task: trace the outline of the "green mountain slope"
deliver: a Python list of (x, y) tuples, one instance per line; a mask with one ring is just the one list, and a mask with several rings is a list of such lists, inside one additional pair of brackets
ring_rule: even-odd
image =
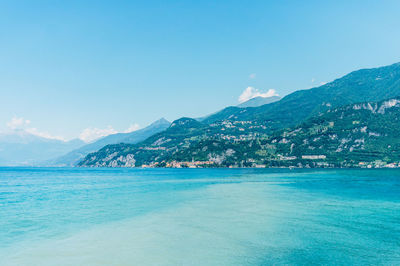
[[(198, 166), (209, 167), (290, 167), (364, 167), (397, 166), (400, 160), (400, 98), (395, 98), (379, 102), (368, 102), (360, 104), (353, 104), (329, 110), (323, 114), (312, 118), (295, 127), (277, 132), (269, 136), (255, 133), (247, 135), (238, 135), (239, 131), (232, 130), (223, 134), (218, 130), (214, 132), (210, 132), (208, 127), (203, 124), (192, 119), (179, 120), (173, 123), (169, 129), (152, 137), (137, 145), (128, 145), (124, 144), (107, 146), (95, 153), (89, 155), (81, 162), (81, 166), (129, 167), (146, 165), (157, 167), (169, 166), (174, 167), (194, 167)], [(175, 137), (184, 132), (193, 132), (183, 139)], [(199, 137), (198, 131), (203, 132), (206, 137)]]
[[(334, 110), (339, 107), (360, 102), (377, 102), (381, 100), (400, 96), (400, 63), (384, 67), (356, 71), (325, 85), (308, 90), (297, 91), (285, 97), (279, 101), (257, 107), (240, 108), (236, 107), (229, 107), (200, 121), (188, 118), (183, 118), (174, 122), (168, 129), (155, 135), (136, 145), (122, 145), (107, 146), (91, 157), (87, 156), (81, 165), (88, 166), (131, 166), (134, 160), (134, 165), (139, 166), (143, 165), (162, 166), (173, 161), (200, 161), (207, 162), (207, 165), (228, 166), (255, 166), (259, 164), (271, 166), (275, 160), (281, 165), (292, 165), (296, 163), (290, 158), (276, 160), (276, 156), (288, 156), (285, 150), (279, 150), (286, 146), (273, 143), (262, 144), (273, 136), (277, 131), (292, 127), (321, 115), (327, 115), (329, 110)], [(117, 155), (122, 156), (120, 161), (111, 160), (109, 156), (113, 158)], [(135, 159), (128, 162), (124, 159), (128, 154)], [(268, 145), (267, 148), (254, 148), (258, 145)], [(303, 166), (303, 162), (296, 162), (297, 165)], [(337, 162), (332, 161), (332, 165), (337, 165)], [(281, 161), (291, 161), (286, 164)], [(298, 158), (295, 154), (290, 157)], [(222, 155), (222, 151), (228, 152)]]
[(329, 109), (335, 107), (358, 102), (377, 101), (400, 95), (400, 63), (378, 68), (358, 70), (334, 81), (313, 89), (297, 91), (288, 95), (279, 101), (258, 107), (248, 108), (229, 107), (217, 113), (206, 118), (203, 122), (208, 123), (212, 123), (223, 120), (240, 121), (257, 121), (266, 126), (268, 131), (271, 131), (295, 125), (314, 115)]
[(354, 104), (330, 110), (322, 115), (314, 117), (294, 128), (282, 131), (273, 135), (266, 143), (275, 150), (270, 156), (271, 161), (264, 161), (268, 165), (295, 166), (323, 166), (346, 167), (382, 166), (393, 163), (397, 165), (400, 161), (400, 111), (400, 98), (395, 98), (376, 103), (370, 102), (359, 104)]
[[(96, 152), (90, 154), (78, 165), (83, 166), (89, 165), (110, 167), (123, 166), (141, 165), (157, 159), (164, 154), (169, 154), (170, 151), (165, 149), (168, 147), (173, 149), (178, 146), (181, 147), (186, 143), (186, 139), (193, 140), (192, 137), (200, 134), (200, 132), (208, 126), (194, 119), (188, 118), (182, 118), (173, 122), (167, 130), (153, 135), (144, 141), (137, 145), (124, 144), (108, 145)], [(114, 157), (118, 155), (118, 159)], [(112, 160), (109, 158), (115, 158)], [(132, 155), (133, 152), (135, 156)]]

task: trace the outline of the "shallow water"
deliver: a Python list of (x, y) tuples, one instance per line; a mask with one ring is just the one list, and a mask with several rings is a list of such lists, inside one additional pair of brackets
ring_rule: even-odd
[(400, 170), (312, 170), (220, 169), (89, 169), (67, 168), (0, 168), (0, 265), (259, 265), (282, 264), (308, 265), (312, 264), (335, 265), (393, 265), (400, 264)]

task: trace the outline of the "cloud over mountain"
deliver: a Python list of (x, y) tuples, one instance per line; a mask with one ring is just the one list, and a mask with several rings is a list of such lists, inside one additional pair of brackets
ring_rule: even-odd
[(109, 127), (103, 129), (97, 128), (87, 128), (83, 130), (79, 136), (79, 140), (80, 139), (86, 142), (91, 142), (95, 140), (112, 134), (121, 133), (129, 133), (137, 130), (141, 128), (138, 124), (134, 123), (127, 129), (121, 132), (120, 132), (116, 130), (111, 126), (107, 126)]
[(255, 88), (250, 86), (246, 88), (239, 97), (238, 99), (239, 103), (242, 103), (247, 101), (253, 98), (258, 97), (266, 97), (279, 96), (274, 89), (270, 89), (266, 92), (262, 92)]
[(38, 130), (37, 128), (29, 126), (31, 125), (31, 121), (22, 117), (17, 117), (15, 116), (6, 124), (9, 129), (14, 132), (15, 131), (21, 131), (21, 130), (30, 134), (48, 139), (52, 139), (65, 141), (65, 138), (64, 138), (60, 136), (55, 136), (45, 131)]
[(24, 128), (30, 124), (32, 122), (29, 120), (27, 120), (21, 117), (15, 117), (15, 116), (10, 120), (12, 121), (7, 122), (7, 127), (12, 130), (14, 130)]

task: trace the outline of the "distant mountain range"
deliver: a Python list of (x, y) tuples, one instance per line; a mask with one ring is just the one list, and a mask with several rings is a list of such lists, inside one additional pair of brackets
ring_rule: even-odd
[(128, 133), (120, 133), (109, 135), (98, 140), (92, 143), (90, 143), (71, 151), (55, 159), (49, 161), (45, 164), (52, 166), (74, 166), (88, 154), (94, 152), (107, 145), (112, 144), (117, 144), (121, 143), (134, 144), (142, 141), (155, 134), (165, 130), (170, 126), (170, 122), (163, 118), (156, 121), (150, 125), (142, 129)]
[[(375, 166), (380, 162), (384, 165), (397, 162), (397, 155), (390, 156), (385, 150), (395, 151), (388, 148), (389, 142), (396, 143), (399, 139), (393, 130), (389, 134), (384, 133), (385, 125), (377, 126), (379, 121), (387, 121), (394, 119), (388, 126), (393, 129), (399, 128), (397, 124), (399, 110), (396, 96), (400, 96), (400, 62), (386, 67), (358, 70), (332, 82), (316, 88), (294, 92), (278, 101), (256, 107), (228, 107), (200, 121), (189, 118), (183, 118), (173, 122), (168, 129), (134, 145), (120, 144), (106, 146), (95, 153), (89, 154), (79, 165), (84, 166), (96, 166), (119, 167), (146, 166), (156, 167), (169, 166), (238, 166), (299, 166), (303, 167), (330, 166), (358, 166), (360, 162)], [(308, 145), (309, 139), (301, 139), (305, 146), (299, 145), (296, 139), (283, 138), (278, 141), (276, 134), (288, 134), (293, 131), (286, 131), (285, 128), (295, 128), (296, 132), (305, 132), (308, 136), (323, 139), (327, 146), (315, 140), (320, 146)], [(315, 134), (332, 131), (343, 144), (330, 143), (328, 139)], [(354, 108), (356, 102), (363, 106), (376, 106), (377, 110), (366, 115)], [(381, 113), (377, 111), (382, 106), (390, 106), (390, 112)], [(356, 117), (351, 121), (343, 118), (341, 114)], [(356, 134), (372, 134), (369, 140)], [(355, 112), (340, 112), (342, 106)], [(354, 146), (356, 141), (369, 143), (364, 145)], [(379, 134), (378, 142), (374, 140), (374, 133)], [(361, 157), (354, 156), (355, 152), (364, 153)], [(380, 151), (369, 157), (364, 154)], [(374, 125), (371, 132), (367, 130), (370, 125)], [(342, 155), (352, 158), (347, 161)], [(289, 142), (290, 153), (286, 152)], [(333, 126), (326, 129), (326, 123)], [(363, 125), (362, 130), (356, 125)], [(309, 152), (305, 147), (311, 147)], [(314, 160), (320, 160), (317, 165)]]
[(43, 138), (26, 132), (22, 130), (16, 130), (7, 134), (0, 134), (0, 165), (5, 166), (29, 166), (36, 165), (42, 162), (63, 154), (67, 152), (80, 147), (85, 144), (82, 140), (76, 139), (66, 142), (59, 140)]

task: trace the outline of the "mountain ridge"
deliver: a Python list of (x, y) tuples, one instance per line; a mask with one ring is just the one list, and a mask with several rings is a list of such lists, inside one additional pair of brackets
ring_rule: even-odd
[[(129, 165), (151, 165), (155, 163), (160, 163), (161, 158), (176, 158), (176, 160), (191, 160), (189, 154), (184, 154), (188, 147), (201, 143), (211, 149), (206, 143), (217, 139), (221, 142), (214, 145), (236, 146), (225, 140), (246, 141), (267, 139), (274, 132), (295, 126), (313, 117), (317, 117), (334, 108), (360, 102), (373, 101), (375, 102), (400, 95), (400, 62), (389, 66), (378, 68), (357, 70), (324, 85), (307, 90), (301, 90), (288, 95), (279, 101), (257, 107), (228, 107), (217, 113), (208, 117), (189, 129), (182, 128), (177, 135), (170, 128), (154, 135), (144, 141), (132, 146), (126, 145), (107, 146), (95, 153), (89, 155), (79, 165), (88, 166), (92, 165), (103, 166), (110, 166), (103, 159), (112, 154), (118, 155), (122, 158), (130, 152), (136, 152), (136, 156), (131, 154)], [(222, 159), (222, 154), (208, 159), (214, 162)], [(124, 162), (120, 161), (112, 164), (118, 166)], [(213, 146), (212, 150), (219, 150)], [(104, 161), (98, 165), (99, 160)], [(196, 153), (202, 153), (197, 149)]]
[(123, 149), (118, 145), (109, 145), (97, 152), (89, 155), (81, 162), (79, 166), (114, 167), (247, 167), (379, 167), (400, 167), (400, 132), (396, 129), (400, 128), (400, 96), (377, 102), (369, 102), (357, 103), (331, 109), (320, 115), (308, 119), (297, 126), (279, 131), (271, 135), (253, 136), (246, 138), (237, 138), (233, 140), (216, 135), (212, 138), (194, 139), (189, 135), (190, 142), (177, 144), (175, 140), (154, 136), (143, 143), (135, 145), (123, 145)]
[(240, 108), (253, 107), (259, 107), (259, 106), (275, 102), (280, 100), (282, 98), (278, 96), (265, 97), (261, 96), (257, 96), (235, 106)]
[(111, 144), (125, 143), (132, 144), (142, 141), (154, 134), (162, 131), (167, 128), (171, 123), (164, 118), (161, 118), (152, 123), (148, 126), (142, 129), (127, 133), (118, 133), (106, 136), (99, 139), (91, 143), (85, 145), (75, 150), (73, 150), (65, 154), (54, 159), (50, 160), (46, 162), (47, 165), (56, 166), (74, 166), (89, 153), (96, 151), (105, 146)]
[[(290, 126), (292, 126), (309, 117), (332, 107), (349, 104), (357, 102), (380, 100), (400, 95), (400, 63), (396, 63), (391, 65), (377, 68), (362, 69), (354, 71), (342, 77), (321, 86), (305, 90), (298, 90), (284, 97), (279, 101), (258, 107), (241, 109), (236, 107), (230, 107), (226, 108), (220, 112), (210, 116), (203, 121), (206, 123), (212, 123), (219, 120), (257, 120), (261, 122), (268, 123), (267, 127), (271, 131)], [(366, 84), (369, 86), (361, 86)]]

